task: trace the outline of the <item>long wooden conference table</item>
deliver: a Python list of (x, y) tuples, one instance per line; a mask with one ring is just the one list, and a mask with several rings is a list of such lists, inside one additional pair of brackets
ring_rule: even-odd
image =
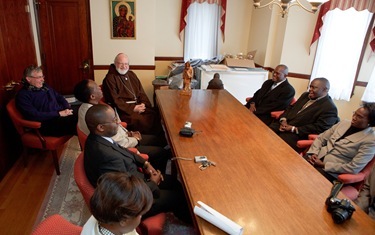
[[(341, 224), (334, 224), (331, 214), (326, 211), (325, 201), (331, 191), (332, 184), (327, 180), (230, 94), (225, 90), (193, 90), (191, 96), (180, 95), (180, 90), (156, 90), (158, 105), (174, 155), (179, 158), (188, 158), (192, 159), (196, 156), (205, 155), (210, 160), (215, 162), (217, 166), (211, 166), (204, 170), (199, 170), (199, 164), (192, 161), (176, 159), (177, 168), (183, 182), (188, 201), (192, 210), (198, 201), (201, 201), (229, 218), (244, 228), (244, 234), (375, 234), (375, 221), (357, 207), (351, 219)], [(225, 234), (223, 231), (198, 216), (194, 216), (195, 225), (201, 234)], [(179, 136), (179, 131), (184, 125), (186, 121), (192, 122), (192, 126), (196, 131), (192, 138)], [(346, 198), (344, 194), (339, 193), (338, 199)]]

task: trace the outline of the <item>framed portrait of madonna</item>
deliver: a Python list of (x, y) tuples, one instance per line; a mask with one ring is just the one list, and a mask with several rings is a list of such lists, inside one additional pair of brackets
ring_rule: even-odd
[(110, 6), (111, 38), (114, 39), (136, 39), (136, 12), (135, 10), (136, 0), (124, 0), (120, 1), (110, 0)]

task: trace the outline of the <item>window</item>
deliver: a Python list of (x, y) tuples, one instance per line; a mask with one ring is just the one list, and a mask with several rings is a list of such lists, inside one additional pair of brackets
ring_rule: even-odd
[(220, 28), (220, 15), (221, 7), (217, 4), (210, 4), (207, 2), (199, 3), (195, 2), (190, 5), (188, 9), (187, 20), (186, 19), (187, 24), (185, 30), (184, 56), (184, 60), (187, 61), (191, 59), (210, 59), (217, 56), (219, 50), (218, 45), (219, 40), (221, 40)]
[(358, 63), (366, 35), (372, 15), (368, 10), (357, 11), (353, 8), (343, 11), (339, 9), (332, 10), (327, 13), (324, 18), (324, 23), (321, 32), (321, 36), (318, 45), (312, 73), (311, 75), (311, 79), (318, 77), (325, 77), (330, 81), (331, 87), (329, 93), (332, 98), (338, 100), (345, 100), (349, 101), (353, 87)]
[(362, 101), (367, 102), (375, 102), (375, 66), (372, 72), (371, 76), (367, 85), (364, 93), (361, 99)]

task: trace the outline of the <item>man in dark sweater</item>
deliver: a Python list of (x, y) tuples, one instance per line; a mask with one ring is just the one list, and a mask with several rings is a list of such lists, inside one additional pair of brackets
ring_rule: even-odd
[(16, 105), (26, 120), (41, 122), (40, 132), (44, 135), (49, 136), (59, 136), (76, 134), (76, 126), (78, 118), (77, 113), (72, 110), (69, 104), (63, 96), (58, 93), (53, 89), (44, 83), (44, 75), (41, 67), (31, 65), (25, 69), (22, 81), (23, 86), (16, 96)]

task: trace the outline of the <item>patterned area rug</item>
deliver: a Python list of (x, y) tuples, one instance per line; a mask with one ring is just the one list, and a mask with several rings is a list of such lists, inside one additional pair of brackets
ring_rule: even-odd
[[(34, 227), (38, 225), (44, 219), (54, 214), (59, 214), (72, 223), (78, 225), (83, 226), (87, 220), (91, 215), (89, 210), (74, 180), (74, 163), (81, 151), (78, 141), (78, 138), (75, 136), (70, 139), (62, 153), (60, 166), (61, 170), (61, 176), (54, 175), (52, 179), (40, 210), (34, 225)], [(169, 235), (176, 234), (193, 235), (198, 234), (192, 226), (187, 225), (180, 221), (171, 213), (167, 213), (167, 217), (165, 225), (163, 229), (163, 234)]]

